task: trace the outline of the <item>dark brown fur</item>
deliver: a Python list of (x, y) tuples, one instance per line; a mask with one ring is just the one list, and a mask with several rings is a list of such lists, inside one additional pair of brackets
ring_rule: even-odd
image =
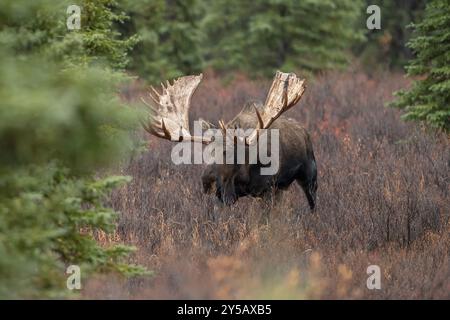
[[(248, 196), (261, 196), (288, 188), (295, 179), (305, 192), (311, 211), (315, 208), (317, 184), (317, 168), (312, 145), (308, 132), (294, 119), (281, 116), (268, 129), (279, 129), (280, 144), (279, 169), (276, 175), (260, 175), (261, 164), (214, 164), (207, 167), (202, 176), (203, 187), (205, 193), (212, 192), (214, 184), (217, 198), (227, 205), (233, 204), (239, 197)], [(257, 124), (257, 118), (250, 102), (244, 108), (241, 113), (232, 120), (226, 127), (231, 128), (239, 127), (244, 129), (255, 128)]]

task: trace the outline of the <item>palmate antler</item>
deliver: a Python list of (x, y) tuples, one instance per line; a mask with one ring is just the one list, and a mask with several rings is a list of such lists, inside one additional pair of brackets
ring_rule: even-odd
[(283, 113), (298, 103), (302, 96), (306, 88), (305, 79), (300, 79), (295, 73), (284, 73), (277, 71), (269, 91), (263, 108), (261, 113), (255, 106), (255, 110), (258, 120), (258, 127), (247, 137), (246, 142), (248, 144), (253, 144), (257, 139), (259, 130), (269, 128), (272, 123)]
[(161, 82), (162, 92), (161, 94), (152, 87), (148, 95), (153, 100), (154, 106), (150, 105), (143, 98), (142, 100), (150, 109), (150, 120), (146, 123), (142, 123), (145, 130), (151, 134), (161, 138), (173, 141), (189, 141), (200, 142), (207, 144), (211, 142), (211, 138), (200, 136), (191, 136), (189, 129), (189, 119), (188, 115), (191, 98), (202, 79), (202, 74), (195, 76), (190, 76), (180, 77), (171, 84), (167, 81), (165, 86)]
[[(162, 93), (157, 92), (152, 86), (148, 96), (153, 100), (155, 107), (149, 105), (144, 99), (143, 101), (150, 109), (151, 113), (149, 121), (142, 124), (145, 130), (151, 134), (161, 138), (173, 141), (188, 141), (201, 142), (205, 144), (212, 142), (212, 138), (201, 136), (191, 136), (189, 129), (189, 120), (188, 115), (191, 98), (202, 79), (202, 74), (195, 76), (189, 76), (181, 77), (171, 84), (167, 81), (165, 87), (162, 83)], [(277, 71), (261, 112), (255, 107), (258, 124), (254, 131), (246, 138), (244, 143), (252, 144), (256, 141), (260, 130), (269, 128), (272, 123), (283, 113), (298, 103), (302, 96), (306, 87), (304, 79), (301, 79), (293, 73), (284, 73)], [(219, 125), (224, 135), (227, 136), (227, 127), (221, 119)], [(244, 140), (242, 137), (233, 141)]]

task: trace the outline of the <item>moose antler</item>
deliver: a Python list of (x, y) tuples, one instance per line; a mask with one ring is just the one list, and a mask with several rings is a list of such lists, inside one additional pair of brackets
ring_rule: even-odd
[(248, 144), (252, 144), (256, 141), (259, 129), (266, 129), (283, 113), (299, 102), (306, 88), (304, 79), (300, 79), (295, 73), (285, 73), (277, 71), (267, 96), (262, 112), (258, 111), (256, 107), (254, 108), (258, 119), (258, 127), (247, 137), (246, 142)]
[(189, 129), (189, 120), (188, 115), (191, 98), (202, 79), (202, 74), (195, 76), (186, 76), (178, 78), (171, 85), (168, 80), (165, 87), (161, 82), (162, 93), (160, 93), (152, 87), (148, 94), (154, 103), (154, 106), (148, 104), (145, 100), (141, 98), (144, 103), (150, 108), (150, 118), (147, 123), (141, 122), (144, 129), (151, 134), (161, 138), (173, 141), (189, 141), (200, 142), (207, 144), (213, 140), (209, 138), (201, 136), (191, 136)]

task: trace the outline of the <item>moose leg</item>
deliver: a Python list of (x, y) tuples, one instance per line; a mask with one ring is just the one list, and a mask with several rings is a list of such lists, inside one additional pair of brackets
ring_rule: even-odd
[(217, 186), (215, 184), (217, 175), (216, 174), (216, 167), (212, 165), (209, 165), (204, 171), (201, 178), (202, 182), (203, 190), (204, 194), (213, 193), (213, 188)]
[(310, 207), (311, 211), (314, 211), (316, 202), (316, 196), (317, 184), (315, 179), (311, 181), (306, 182), (297, 180), (299, 184), (302, 188), (306, 196), (308, 203)]
[(311, 211), (314, 211), (316, 203), (317, 179), (317, 170), (314, 161), (311, 166), (307, 167), (306, 170), (301, 170), (298, 174), (296, 180), (303, 190), (305, 194), (309, 204)]

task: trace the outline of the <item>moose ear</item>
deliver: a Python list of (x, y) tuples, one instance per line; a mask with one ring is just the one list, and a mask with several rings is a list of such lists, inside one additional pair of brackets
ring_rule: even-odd
[(215, 129), (216, 129), (216, 126), (213, 124), (201, 118), (198, 119), (198, 120), (201, 126), (202, 130)]

